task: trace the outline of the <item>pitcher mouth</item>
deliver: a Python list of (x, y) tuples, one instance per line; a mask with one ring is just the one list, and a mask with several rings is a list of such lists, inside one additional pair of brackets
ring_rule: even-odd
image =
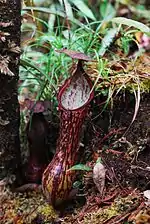
[(73, 76), (66, 80), (62, 87), (59, 89), (58, 98), (59, 108), (63, 110), (72, 111), (76, 111), (83, 108), (84, 107), (90, 103), (94, 96), (94, 91), (91, 91), (93, 84), (92, 86), (92, 82), (88, 76), (84, 71), (82, 67), (81, 68), (78, 66), (82, 66), (81, 63), (78, 63), (77, 68)]

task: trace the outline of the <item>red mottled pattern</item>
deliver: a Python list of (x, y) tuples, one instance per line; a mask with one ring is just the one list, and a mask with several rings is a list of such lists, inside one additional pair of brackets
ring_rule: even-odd
[(82, 129), (82, 125), (88, 109), (88, 105), (84, 108), (80, 109), (80, 111), (66, 111), (62, 110), (61, 113), (61, 117), (62, 117), (60, 130), (61, 130), (60, 136), (58, 140), (57, 151), (53, 159), (49, 165), (44, 172), (42, 180), (43, 190), (44, 193), (49, 202), (53, 204), (54, 206), (59, 204), (66, 200), (72, 187), (73, 182), (76, 176), (75, 171), (71, 171), (67, 172), (68, 169), (72, 167), (76, 163), (78, 155), (79, 147), (79, 139), (80, 133)]
[(26, 131), (29, 144), (29, 157), (28, 162), (25, 167), (25, 181), (28, 183), (41, 183), (42, 175), (49, 162), (49, 158), (50, 160), (52, 156), (49, 152), (48, 156), (49, 146), (47, 142), (48, 134), (48, 124), (43, 114), (41, 113), (33, 113), (33, 114), (30, 120), (27, 125)]
[[(43, 192), (50, 203), (56, 206), (60, 204), (64, 201), (67, 200), (72, 187), (74, 181), (76, 177), (76, 171), (67, 171), (78, 162), (79, 146), (79, 142), (80, 134), (82, 130), (82, 125), (87, 114), (88, 110), (88, 106), (94, 95), (93, 91), (87, 95), (87, 101), (80, 107), (76, 109), (72, 109), (68, 110), (68, 107), (64, 108), (65, 105), (69, 105), (67, 101), (70, 101), (70, 96), (65, 94), (70, 86), (70, 93), (75, 90), (80, 91), (81, 95), (86, 92), (85, 83), (82, 79), (86, 79), (86, 80), (91, 90), (92, 84), (90, 79), (85, 73), (82, 67), (82, 61), (79, 61), (75, 70), (72, 77), (66, 80), (64, 84), (60, 89), (58, 95), (59, 109), (61, 114), (60, 115), (61, 124), (60, 125), (60, 133), (57, 145), (56, 153), (54, 157), (51, 162), (46, 169), (43, 174), (42, 180), (42, 184)], [(79, 90), (71, 83), (76, 83), (78, 77), (81, 81)], [(62, 104), (62, 95), (64, 101), (65, 99), (66, 104)], [(73, 94), (74, 96), (79, 94)], [(74, 102), (74, 99), (71, 100)]]
[(25, 171), (25, 177), (27, 182), (30, 183), (41, 183), (42, 175), (44, 171), (47, 166), (47, 162), (44, 163), (43, 161), (43, 164), (38, 162), (39, 161), (35, 160), (35, 155), (34, 157), (32, 156), (33, 157), (30, 156), (28, 163), (26, 166), (27, 167)]

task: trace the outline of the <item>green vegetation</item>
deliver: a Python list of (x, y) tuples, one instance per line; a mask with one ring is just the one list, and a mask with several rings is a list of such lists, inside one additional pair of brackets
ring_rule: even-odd
[[(72, 60), (66, 55), (55, 51), (64, 48), (81, 52), (86, 54), (97, 62), (86, 63), (87, 72), (94, 81), (94, 87), (98, 94), (102, 94), (108, 97), (108, 101), (117, 93), (123, 89), (129, 89), (133, 92), (141, 91), (149, 91), (150, 83), (150, 78), (146, 75), (149, 73), (148, 66), (143, 61), (144, 74), (141, 66), (138, 70), (138, 75), (134, 70), (134, 66), (146, 50), (144, 45), (140, 46), (143, 35), (146, 39), (150, 34), (150, 30), (148, 26), (150, 19), (148, 12), (144, 5), (137, 5), (130, 1), (117, 1), (113, 4), (106, 0), (99, 3), (99, 1), (96, 2), (96, 7), (86, 1), (71, 1), (65, 0), (58, 3), (47, 3), (45, 0), (43, 3), (28, 1), (22, 10), (23, 21), (22, 28), (22, 49), (20, 73), (20, 80), (19, 93), (24, 96), (24, 88), (28, 88), (30, 97), (36, 99), (50, 100), (57, 107), (56, 94), (59, 87), (64, 80), (70, 75), (68, 71), (72, 64)], [(129, 15), (130, 19), (119, 16), (117, 14), (123, 14), (122, 7)], [(136, 56), (129, 59), (129, 56), (132, 52), (132, 48)], [(114, 64), (118, 64), (116, 69)]]
[[(149, 107), (150, 77), (150, 56), (149, 52), (150, 38), (150, 10), (147, 0), (118, 0), (114, 1), (104, 0), (61, 0), (57, 1), (39, 0), (24, 0), (22, 7), (22, 30), (19, 87), (18, 87), (21, 116), (20, 135), (23, 176), (26, 172), (26, 166), (29, 160), (28, 153), (33, 151), (39, 157), (39, 151), (43, 154), (49, 150), (50, 154), (47, 163), (51, 165), (44, 175), (44, 183), (47, 188), (45, 193), (63, 200), (63, 195), (73, 197), (74, 201), (65, 203), (66, 209), (57, 214), (49, 204), (50, 200), (45, 201), (41, 185), (22, 180), (25, 185), (19, 186), (14, 193), (4, 188), (4, 202), (2, 206), (4, 223), (12, 222), (19, 223), (77, 223), (92, 224), (101, 223), (144, 223), (150, 223), (150, 211), (146, 208), (149, 198), (145, 199), (144, 190), (149, 188), (150, 179), (149, 174), (150, 161), (149, 136), (150, 112)], [(59, 88), (74, 70), (74, 66), (77, 61), (73, 56), (78, 53), (87, 59), (83, 63), (84, 70), (92, 80), (95, 96), (83, 128), (83, 132), (79, 144), (81, 151), (79, 160), (72, 154), (79, 149), (76, 143), (79, 139), (77, 135), (81, 128), (80, 126), (75, 129), (76, 124), (81, 124), (65, 109), (66, 114), (59, 117), (66, 123), (59, 129), (57, 93)], [(29, 168), (33, 174), (44, 173), (39, 169), (40, 165), (34, 159)], [(39, 113), (39, 119), (34, 124), (32, 115)], [(67, 177), (69, 173), (78, 174), (75, 180)], [(47, 121), (42, 124), (40, 118), (46, 110), (44, 117)], [(128, 131), (136, 117), (138, 110), (140, 111), (129, 133)], [(56, 144), (60, 143), (59, 148), (59, 154)], [(2, 189), (5, 182), (1, 181)], [(72, 186), (74, 192), (69, 192)], [(80, 70), (78, 77), (83, 74)], [(69, 190), (66, 188), (69, 182)], [(67, 134), (64, 138), (63, 133)]]

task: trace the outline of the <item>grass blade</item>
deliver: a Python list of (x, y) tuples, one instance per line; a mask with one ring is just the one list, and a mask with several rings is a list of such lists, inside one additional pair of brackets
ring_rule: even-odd
[(102, 41), (101, 47), (98, 52), (98, 54), (99, 56), (103, 56), (105, 53), (107, 49), (110, 45), (118, 32), (118, 28), (113, 28), (109, 30), (108, 30), (107, 34), (105, 36)]
[(122, 17), (116, 17), (111, 20), (112, 22), (121, 24), (126, 25), (132, 27), (134, 27), (145, 33), (148, 33), (150, 36), (150, 28), (144, 24), (140, 22), (130, 19), (129, 19)]
[(76, 1), (72, 0), (70, 1), (83, 13), (86, 17), (91, 19), (95, 21), (96, 19), (92, 11), (91, 12), (91, 8), (90, 10), (89, 7), (81, 0), (74, 0)]

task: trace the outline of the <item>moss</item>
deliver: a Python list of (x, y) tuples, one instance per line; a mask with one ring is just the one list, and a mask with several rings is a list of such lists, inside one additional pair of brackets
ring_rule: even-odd
[(3, 215), (1, 224), (5, 224), (8, 222), (14, 222), (17, 224), (28, 223), (28, 224), (32, 223), (36, 220), (40, 220), (39, 219), (43, 222), (41, 223), (49, 222), (49, 223), (57, 218), (57, 215), (52, 206), (49, 205), (45, 200), (42, 194), (43, 193), (35, 192), (31, 192), (27, 193), (16, 193), (12, 194), (11, 192), (11, 197), (8, 196), (8, 199), (3, 202), (2, 205), (2, 213)]
[(102, 91), (108, 92), (110, 91), (104, 91), (110, 88), (112, 93), (114, 92), (118, 92), (122, 89), (126, 89), (130, 91), (131, 92), (138, 90), (139, 86), (140, 87), (140, 91), (141, 93), (145, 93), (150, 92), (150, 57), (149, 58), (146, 54), (144, 55), (143, 53), (143, 55), (136, 59), (122, 59), (111, 61), (110, 60), (109, 64), (107, 59), (103, 59), (102, 58), (100, 66), (98, 63), (93, 62), (88, 64), (86, 68), (87, 73), (91, 78), (94, 81), (97, 92), (102, 93)]
[(137, 205), (137, 207), (139, 202), (138, 197), (137, 197), (131, 194), (131, 195), (128, 196), (124, 198), (119, 197), (113, 202), (111, 206), (107, 207), (101, 208), (95, 212), (91, 212), (91, 213), (85, 215), (83, 221), (81, 221), (81, 223), (86, 224), (97, 224), (105, 222), (112, 219), (114, 217), (119, 217), (121, 214), (122, 216), (129, 211), (131, 211), (134, 206)]

